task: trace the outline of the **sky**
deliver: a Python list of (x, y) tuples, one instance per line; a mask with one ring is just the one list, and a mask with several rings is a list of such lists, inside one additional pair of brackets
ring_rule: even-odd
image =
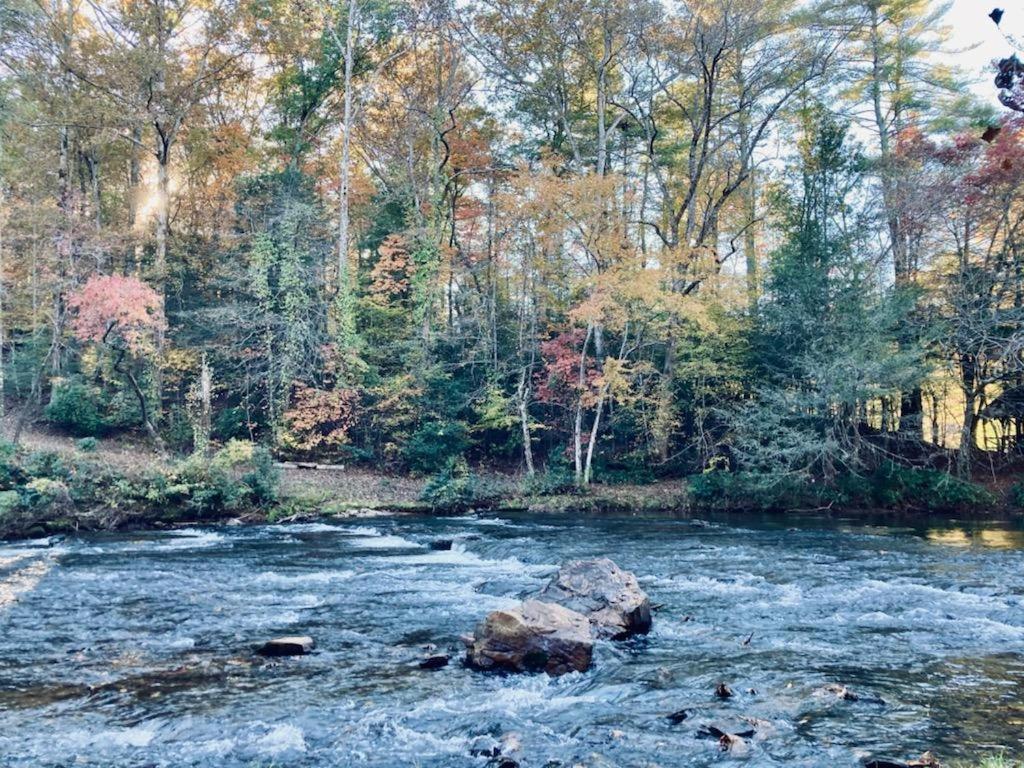
[[(1024, 41), (1024, 0), (954, 0), (945, 18), (951, 30), (951, 38), (948, 46), (956, 63), (971, 77), (973, 90), (994, 106), (999, 107), (996, 90), (992, 82), (994, 74), (990, 66), (992, 59), (1005, 57), (1013, 52), (1013, 46), (1003, 33)], [(996, 6), (1004, 9), (1005, 13), (999, 28), (987, 16)]]

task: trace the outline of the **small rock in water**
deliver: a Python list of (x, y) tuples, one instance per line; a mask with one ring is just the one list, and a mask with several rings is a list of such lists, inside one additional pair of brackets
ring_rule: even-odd
[(271, 657), (304, 655), (310, 653), (316, 645), (310, 636), (287, 636), (273, 639), (264, 644), (257, 652), (259, 655)]
[(846, 701), (858, 701), (860, 697), (844, 685), (836, 684), (830, 684), (823, 687), (823, 692), (835, 695), (838, 699)]
[(725, 699), (729, 698), (733, 696), (733, 692), (731, 690), (724, 682), (720, 682), (715, 689), (715, 694), (718, 698)]
[(714, 724), (708, 724), (699, 728), (697, 732), (697, 736), (708, 738), (721, 739), (726, 736), (732, 736), (745, 739), (754, 737), (757, 729), (750, 727), (750, 723), (735, 721), (730, 722), (718, 725)]
[(682, 709), (668, 715), (667, 718), (672, 724), (678, 724), (686, 720), (690, 714), (688, 710)]
[(453, 549), (453, 540), (449, 539), (440, 539), (430, 542), (429, 546), (431, 550), (440, 551), (447, 551)]
[(469, 750), (469, 754), (473, 757), (483, 757), (492, 758), (497, 757), (501, 754), (501, 750), (500, 746), (494, 738), (489, 736), (480, 736), (475, 739)]
[(918, 757), (905, 762), (886, 758), (881, 758), (873, 759), (865, 764), (865, 768), (941, 768), (941, 764), (935, 755), (931, 751), (927, 751)]
[(719, 739), (719, 744), (722, 751), (727, 751), (736, 754), (744, 754), (747, 750), (747, 745), (744, 738), (735, 734), (724, 733)]
[(450, 660), (449, 655), (434, 655), (425, 658), (420, 661), (418, 665), (420, 669), (429, 670), (437, 670), (447, 666)]

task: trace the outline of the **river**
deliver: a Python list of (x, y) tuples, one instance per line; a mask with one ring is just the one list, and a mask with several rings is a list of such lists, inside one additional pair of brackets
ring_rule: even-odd
[[(72, 537), (47, 548), (38, 542), (0, 544), (0, 763), (4, 766), (484, 766), (480, 751), (517, 740), (522, 768), (549, 766), (709, 766), (731, 761), (751, 766), (860, 767), (869, 756), (913, 757), (929, 748), (946, 760), (999, 752), (1024, 758), (1024, 533), (1019, 525), (924, 522), (902, 526), (838, 520), (603, 518), (524, 517), (384, 517), (334, 525), (232, 526)], [(652, 634), (625, 642), (599, 641), (591, 671), (559, 677), (484, 675), (454, 662), (436, 672), (417, 668), (429, 645), (452, 650), (485, 614), (536, 593), (564, 560), (604, 555), (636, 573), (657, 608)], [(698, 735), (702, 724), (735, 722), (740, 717), (758, 718), (757, 732), (739, 753), (722, 754), (716, 741)], [(311, 634), (319, 647), (309, 656), (264, 662), (251, 653), (265, 639), (284, 634)], [(861, 697), (849, 702), (819, 690), (832, 682), (847, 686)], [(451, 551), (433, 551), (428, 544), (442, 537), (455, 540)], [(727, 701), (713, 695), (719, 681), (735, 691)], [(665, 716), (683, 708), (691, 715), (677, 724)]]

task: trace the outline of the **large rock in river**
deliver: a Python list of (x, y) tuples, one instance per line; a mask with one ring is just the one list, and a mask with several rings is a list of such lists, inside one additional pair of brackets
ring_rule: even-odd
[(562, 567), (539, 597), (554, 602), (587, 616), (601, 634), (618, 640), (634, 634), (649, 633), (652, 623), (650, 600), (640, 587), (635, 574), (621, 569), (607, 557), (598, 559), (571, 561)]
[(492, 612), (478, 626), (473, 637), (467, 639), (467, 662), (475, 668), (487, 670), (496, 669), (519, 672), (536, 672), (543, 671), (555, 676), (574, 671), (584, 671), (591, 665), (593, 642), (592, 630), (587, 617), (558, 605), (528, 599), (517, 608)]

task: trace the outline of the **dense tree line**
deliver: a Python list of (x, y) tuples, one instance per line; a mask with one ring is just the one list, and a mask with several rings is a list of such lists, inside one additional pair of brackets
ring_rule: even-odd
[(196, 450), (234, 438), (264, 442), (281, 456), (353, 461), (430, 473), (461, 459), (528, 473), (570, 472), (577, 483), (725, 470), (830, 483), (896, 463), (970, 472), (981, 456), (1014, 456), (1024, 416), (1024, 264), (1021, 246), (1024, 124), (975, 104), (942, 56), (941, 11), (923, 0), (824, 0), (820, 2), (549, 0), (2, 0), (0, 344), (9, 438), (40, 415), (81, 435), (143, 428), (161, 449)]

